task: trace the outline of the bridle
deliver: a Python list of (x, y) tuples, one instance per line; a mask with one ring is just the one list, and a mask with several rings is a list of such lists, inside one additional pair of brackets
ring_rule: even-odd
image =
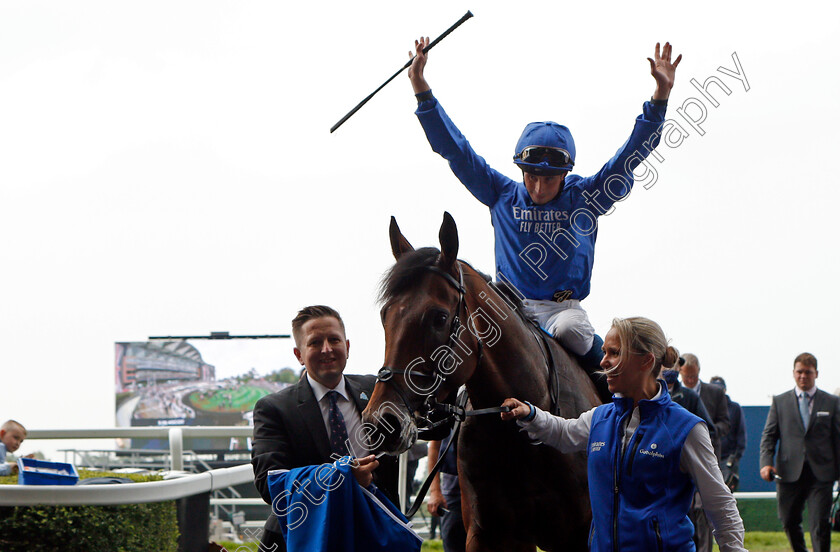
[[(427, 388), (430, 392), (424, 403), (424, 411), (417, 415), (412, 407), (404, 389), (397, 385), (391, 386), (400, 397), (407, 411), (413, 418), (418, 429), (422, 431), (431, 430), (450, 422), (452, 418), (463, 419), (465, 412), (463, 408), (447, 402), (439, 403), (435, 397), (435, 392), (454, 371), (446, 372), (438, 361), (434, 363), (434, 368), (430, 373), (415, 368), (417, 362), (413, 361), (403, 370), (384, 365), (377, 374), (377, 382), (390, 382), (396, 376), (402, 375), (407, 382), (412, 382), (414, 378), (433, 380)], [(457, 263), (459, 280), (455, 279), (452, 275), (436, 266), (427, 266), (422, 268), (441, 277), (458, 292), (458, 303), (452, 315), (447, 346), (451, 352), (459, 346), (459, 337), (464, 328), (461, 319), (461, 313), (464, 313), (465, 319), (470, 319), (466, 304), (466, 291), (463, 270), (459, 261)], [(481, 339), (477, 337), (477, 366), (481, 361), (483, 354), (483, 344)], [(432, 414), (445, 414), (441, 419), (432, 420)]]
[[(418, 371), (412, 372), (413, 362), (406, 369), (399, 370), (389, 366), (382, 366), (377, 375), (377, 382), (389, 383), (395, 376), (402, 375), (408, 383), (412, 377), (432, 379), (431, 391), (423, 404), (425, 410), (418, 414), (411, 408), (409, 400), (404, 389), (397, 385), (392, 386), (403, 402), (406, 410), (412, 418), (419, 431), (430, 432), (446, 424), (451, 426), (454, 420), (453, 434), (445, 450), (440, 452), (438, 459), (418, 493), (413, 504), (406, 515), (410, 518), (418, 510), (435, 474), (440, 470), (444, 457), (453, 443), (457, 441), (460, 424), (469, 416), (500, 413), (510, 411), (510, 407), (496, 407), (474, 410), (466, 410), (467, 394), (463, 393), (457, 399), (455, 390), (445, 402), (438, 402), (434, 393), (454, 371), (446, 373), (436, 361), (433, 371), (429, 372)], [(465, 300), (466, 294), (463, 269), (460, 263), (456, 261), (458, 268), (458, 281), (450, 274), (436, 266), (426, 266), (425, 269), (441, 277), (459, 293), (458, 303), (451, 319), (448, 343), (449, 350), (453, 352), (458, 345), (459, 337), (464, 328), (460, 318), (462, 311), (467, 321), (470, 317)], [(477, 351), (476, 368), (480, 365), (483, 355), (483, 342), (477, 335)]]
[[(433, 372), (413, 371), (414, 361), (402, 370), (384, 365), (377, 374), (377, 381), (385, 383), (392, 380), (394, 376), (401, 375), (408, 381), (413, 377), (433, 379), (433, 384), (429, 387), (431, 391), (424, 402), (424, 410), (417, 414), (411, 406), (405, 391), (399, 386), (392, 386), (403, 402), (407, 412), (411, 415), (419, 431), (431, 431), (445, 424), (451, 425), (453, 421), (460, 422), (470, 416), (510, 411), (508, 407), (496, 407), (474, 410), (465, 410), (465, 404), (455, 400), (455, 391), (446, 402), (438, 402), (434, 393), (454, 371), (448, 373), (442, 369), (440, 363), (435, 363)], [(426, 266), (425, 269), (441, 277), (458, 291), (459, 297), (457, 306), (451, 318), (448, 346), (450, 351), (454, 351), (463, 328), (460, 316), (462, 311), (467, 319), (470, 319), (466, 304), (466, 289), (464, 283), (464, 274), (460, 262), (457, 262), (459, 279), (455, 279), (452, 275), (436, 266)], [(477, 335), (477, 353), (476, 366), (480, 365), (483, 355), (483, 342)]]

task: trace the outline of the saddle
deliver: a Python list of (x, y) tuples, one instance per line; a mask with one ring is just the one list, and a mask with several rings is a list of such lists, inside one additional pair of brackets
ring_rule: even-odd
[[(488, 285), (497, 293), (514, 300), (517, 304), (515, 310), (522, 321), (530, 328), (542, 351), (548, 367), (548, 372), (550, 403), (551, 407), (550, 414), (559, 415), (558, 405), (560, 392), (560, 378), (549, 341), (557, 341), (555, 337), (544, 328), (542, 328), (536, 320), (525, 315), (519, 297), (514, 295), (504, 283), (500, 284), (489, 280)], [(613, 394), (607, 389), (606, 379), (598, 372), (600, 357), (596, 358), (591, 351), (583, 356), (577, 355), (581, 367), (591, 379), (602, 402), (608, 402)], [(593, 350), (599, 351), (603, 341), (596, 333)]]

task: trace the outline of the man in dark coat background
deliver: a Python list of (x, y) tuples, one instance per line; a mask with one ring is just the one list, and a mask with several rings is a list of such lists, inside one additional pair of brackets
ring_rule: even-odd
[[(295, 342), (294, 354), (306, 371), (298, 383), (259, 400), (254, 409), (254, 432), (252, 456), (256, 487), (265, 501), (271, 503), (266, 476), (270, 470), (294, 468), (331, 462), (337, 457), (346, 454), (359, 458), (367, 456), (368, 450), (361, 429), (361, 412), (366, 406), (376, 381), (375, 376), (343, 375), (349, 353), (349, 341), (346, 337), (344, 325), (338, 312), (327, 306), (311, 306), (301, 310), (292, 322), (292, 331)], [(357, 479), (371, 478), (393, 503), (397, 505), (397, 458), (386, 456), (353, 470)], [(284, 552), (286, 548), (277, 518), (273, 513), (265, 523), (260, 549), (269, 552)], [(341, 418), (341, 428), (336, 426), (336, 418)]]
[[(729, 414), (724, 391), (718, 386), (702, 382), (699, 378), (700, 368), (699, 360), (695, 354), (685, 354), (681, 356), (680, 375), (684, 387), (696, 393), (705, 407), (713, 422), (715, 431), (711, 436), (716, 457), (719, 463), (722, 457), (721, 452), (722, 440), (728, 433), (730, 426)], [(689, 516), (695, 527), (695, 534), (694, 538), (697, 552), (712, 552), (713, 531), (700, 502), (699, 493), (695, 495)]]
[[(739, 463), (746, 449), (746, 423), (744, 414), (740, 404), (732, 400), (728, 394), (725, 394), (730, 421), (730, 428), (728, 434), (722, 439), (720, 466), (725, 482), (733, 493), (737, 490), (739, 482)], [(725, 381), (721, 376), (715, 376), (710, 379), (710, 383), (721, 387), (726, 393), (727, 389)]]
[(720, 462), (721, 456), (721, 445), (723, 437), (729, 432), (730, 424), (729, 413), (724, 391), (721, 387), (703, 382), (699, 379), (700, 367), (699, 360), (695, 354), (683, 354), (684, 363), (680, 366), (680, 375), (683, 386), (693, 391), (700, 397), (714, 424), (716, 430), (712, 440), (716, 456)]

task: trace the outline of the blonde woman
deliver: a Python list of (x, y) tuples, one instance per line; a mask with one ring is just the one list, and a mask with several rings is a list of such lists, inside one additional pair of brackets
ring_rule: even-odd
[(503, 402), (512, 411), (501, 414), (503, 420), (517, 420), (531, 438), (567, 453), (585, 450), (588, 455), (588, 478), (593, 517), (589, 550), (633, 552), (667, 551), (694, 552), (693, 527), (687, 516), (695, 486), (700, 493), (704, 508), (715, 529), (715, 536), (721, 552), (740, 552), (745, 550), (743, 544), (744, 528), (733, 497), (723, 481), (706, 425), (702, 420), (671, 401), (666, 385), (658, 377), (662, 367), (672, 367), (679, 358), (677, 351), (669, 345), (660, 326), (647, 318), (615, 319), (603, 342), (604, 357), (601, 363), (614, 402), (587, 411), (575, 420), (556, 417), (514, 397)]

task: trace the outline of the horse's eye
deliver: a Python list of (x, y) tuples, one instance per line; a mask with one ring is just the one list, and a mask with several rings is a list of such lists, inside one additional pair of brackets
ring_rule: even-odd
[(442, 329), (445, 325), (447, 321), (448, 317), (448, 313), (444, 312), (439, 312), (434, 315), (433, 319), (433, 324), (436, 329)]

